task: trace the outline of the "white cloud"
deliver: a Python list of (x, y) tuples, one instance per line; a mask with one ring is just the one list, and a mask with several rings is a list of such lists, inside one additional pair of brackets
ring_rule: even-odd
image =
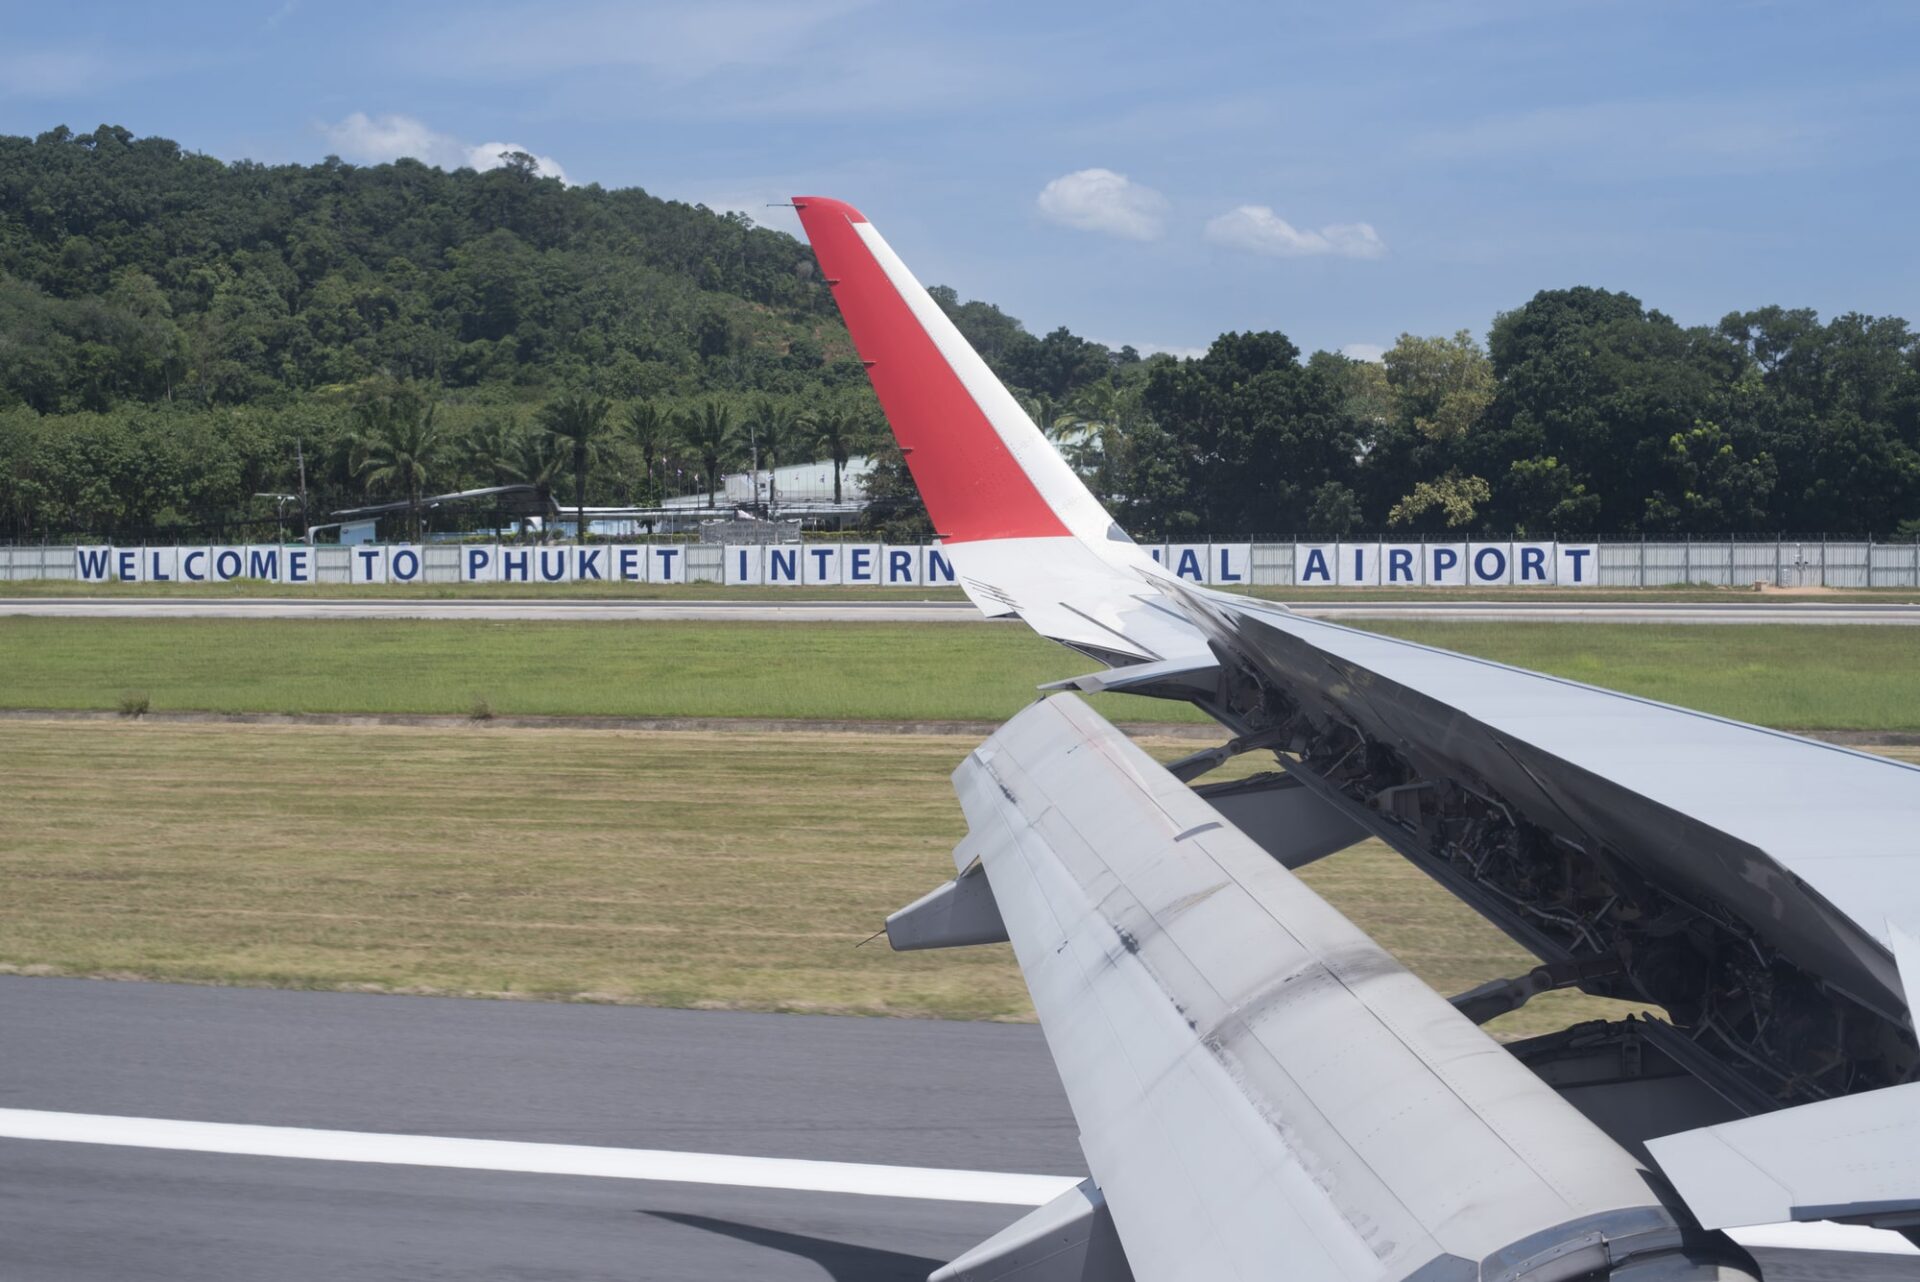
[(1228, 248), (1269, 256), (1284, 257), (1331, 255), (1360, 258), (1380, 258), (1388, 251), (1384, 242), (1369, 223), (1331, 224), (1317, 230), (1296, 228), (1266, 206), (1242, 205), (1207, 222), (1205, 232), (1207, 240)]
[(480, 172), (504, 166), (506, 154), (521, 153), (532, 155), (537, 176), (557, 178), (564, 184), (568, 182), (567, 176), (558, 162), (550, 156), (534, 153), (520, 144), (509, 142), (488, 142), (467, 148), (464, 164)]
[(534, 153), (518, 143), (492, 142), (470, 145), (450, 135), (437, 132), (418, 119), (398, 113), (373, 117), (356, 111), (339, 122), (321, 125), (319, 129), (343, 160), (376, 165), (406, 156), (443, 169), (471, 168), (482, 171), (504, 166), (503, 153), (526, 152), (534, 155), (538, 175), (568, 181), (565, 172), (554, 158)]
[(1054, 179), (1041, 190), (1037, 203), (1043, 216), (1059, 225), (1137, 240), (1157, 239), (1164, 229), (1167, 200), (1160, 192), (1133, 182), (1124, 175), (1102, 168), (1089, 168)]
[(1356, 361), (1380, 362), (1387, 348), (1381, 345), (1370, 343), (1351, 343), (1339, 348), (1340, 354)]

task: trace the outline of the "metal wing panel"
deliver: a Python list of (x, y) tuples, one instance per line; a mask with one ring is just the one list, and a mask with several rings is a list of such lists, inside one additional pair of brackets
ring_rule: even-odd
[(1703, 1225), (1713, 1228), (1831, 1219), (1912, 1227), (1920, 1220), (1920, 1082), (1824, 1101), (1648, 1141), (1651, 1152)]
[(1503, 786), (1514, 799), (1537, 798), (1534, 818), (1579, 840), (1598, 833), (1618, 850), (1643, 860), (1643, 871), (1730, 905), (1786, 953), (1870, 1005), (1897, 1015), (1905, 1005), (1887, 948), (1883, 917), (1920, 911), (1920, 771), (1903, 764), (1639, 698), (1208, 594), (1188, 603), (1278, 680), (1288, 694), (1361, 723), (1444, 777), (1465, 767)]
[(1885, 918), (1920, 919), (1920, 769), (1899, 762), (1640, 698), (1257, 606), (1212, 599), (1363, 671), (1437, 698), (1479, 722), (1760, 849), (1803, 879), (1885, 945)]
[(1077, 699), (1067, 696), (1029, 708), (956, 772), (963, 805), (1082, 1132), (1089, 1163), (1140, 1279), (1267, 1277), (1283, 1265), (1291, 1278), (1396, 1279), (1429, 1267), (1473, 1277), (1482, 1261), (1538, 1234), (1604, 1264), (1606, 1235), (1671, 1234), (1674, 1221), (1651, 1195), (1642, 1168), (1450, 1006)]
[(942, 551), (952, 562), (964, 592), (989, 616), (1016, 615), (1038, 634), (1091, 653), (1124, 656), (1126, 661), (1177, 661), (1175, 666), (1197, 667), (1211, 664), (1213, 657), (1200, 630), (1153, 585), (1151, 560), (1130, 542), (1091, 543), (1080, 539), (1058, 537), (966, 541), (944, 545)]

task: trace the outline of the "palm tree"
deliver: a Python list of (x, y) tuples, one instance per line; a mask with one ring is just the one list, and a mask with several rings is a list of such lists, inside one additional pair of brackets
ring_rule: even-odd
[(800, 422), (789, 405), (762, 397), (755, 406), (756, 447), (768, 460), (768, 514), (771, 518), (777, 500), (775, 473), (781, 457), (796, 448)]
[(1078, 390), (1071, 403), (1071, 419), (1077, 431), (1075, 438), (1063, 443), (1063, 452), (1070, 465), (1088, 481), (1102, 501), (1112, 498), (1125, 464), (1128, 448), (1141, 414), (1141, 397), (1138, 388), (1122, 388), (1108, 382), (1092, 383)]
[(473, 476), (487, 478), (493, 486), (507, 485), (518, 479), (516, 463), (523, 447), (525, 435), (517, 419), (510, 415), (490, 415), (469, 430), (459, 443), (466, 467)]
[(1058, 439), (1061, 433), (1074, 425), (1075, 417), (1067, 411), (1061, 403), (1047, 393), (1041, 392), (1020, 398), (1021, 405), (1042, 433), (1052, 439)]
[(413, 537), (417, 542), (422, 532), (419, 507), (422, 491), (431, 473), (437, 469), (447, 443), (435, 422), (436, 404), (411, 388), (400, 386), (362, 401), (356, 411), (361, 429), (353, 435), (351, 448), (352, 474), (361, 477), (368, 491), (399, 490), (405, 494)]
[(651, 402), (637, 402), (627, 407), (625, 418), (629, 436), (642, 453), (644, 476), (648, 486), (652, 484), (655, 460), (671, 442), (673, 435), (673, 424), (670, 418)]
[(715, 507), (719, 467), (731, 454), (736, 444), (732, 408), (716, 400), (711, 399), (705, 402), (698, 413), (690, 412), (681, 416), (679, 423), (681, 433), (689, 448), (699, 455), (707, 480), (708, 508)]
[(520, 435), (515, 453), (507, 463), (505, 471), (513, 479), (533, 487), (543, 516), (552, 511), (552, 481), (564, 472), (567, 461), (554, 436), (546, 432), (527, 432)]
[(575, 484), (576, 538), (583, 543), (587, 534), (584, 514), (587, 475), (591, 461), (600, 455), (602, 448), (602, 431), (611, 408), (610, 402), (583, 390), (572, 390), (563, 393), (542, 410), (542, 421), (548, 433), (571, 447), (572, 467)]
[(867, 434), (861, 421), (855, 414), (844, 410), (831, 410), (814, 417), (813, 426), (817, 434), (816, 448), (833, 462), (834, 502), (838, 506), (842, 501), (842, 471), (853, 449), (863, 446)]

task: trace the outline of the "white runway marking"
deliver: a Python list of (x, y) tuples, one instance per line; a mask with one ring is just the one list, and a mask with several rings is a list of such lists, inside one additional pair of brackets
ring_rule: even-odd
[[(345, 1131), (0, 1108), (0, 1139), (62, 1142), (218, 1154), (640, 1180), (1016, 1206), (1041, 1206), (1080, 1182), (1074, 1177), (928, 1168), (577, 1145)], [(1920, 1250), (1897, 1233), (1819, 1221), (1732, 1229), (1729, 1236), (1747, 1247), (1920, 1255)]]
[(391, 1134), (8, 1109), (0, 1109), (0, 1138), (92, 1144), (205, 1153), (595, 1177), (1021, 1206), (1041, 1206), (1079, 1182), (1075, 1177), (985, 1172), (547, 1143)]

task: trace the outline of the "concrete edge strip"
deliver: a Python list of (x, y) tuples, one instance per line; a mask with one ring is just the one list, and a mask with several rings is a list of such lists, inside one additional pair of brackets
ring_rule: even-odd
[(1079, 1177), (1020, 1174), (502, 1140), (394, 1134), (11, 1109), (0, 1109), (0, 1138), (218, 1154), (655, 1181), (1030, 1207), (1042, 1205), (1079, 1183)]
[[(214, 1154), (606, 1178), (1026, 1207), (1042, 1206), (1080, 1183), (1079, 1177), (930, 1168), (579, 1145), (348, 1131), (0, 1108), (0, 1139), (58, 1142)], [(1914, 1255), (1920, 1250), (1897, 1233), (1864, 1227), (1821, 1222), (1760, 1226), (1731, 1230), (1732, 1237), (1746, 1247)]]

